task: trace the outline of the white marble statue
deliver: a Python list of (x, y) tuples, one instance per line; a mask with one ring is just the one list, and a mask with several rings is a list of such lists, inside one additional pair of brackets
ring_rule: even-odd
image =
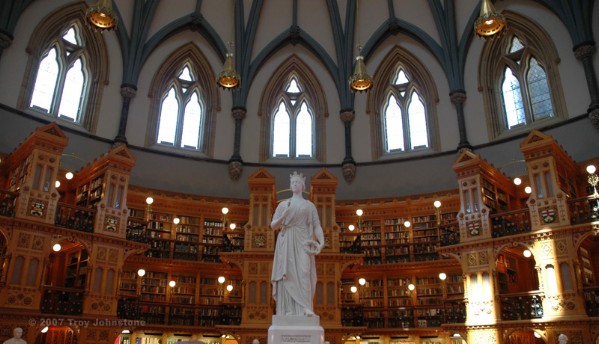
[(305, 188), (305, 177), (295, 171), (290, 177), (290, 187), (293, 194), (291, 198), (280, 202), (274, 214), (271, 226), (272, 230), (280, 230), (276, 242), (271, 279), (273, 290), (273, 297), (276, 303), (276, 315), (291, 315), (314, 316), (313, 300), (317, 279), (315, 265), (315, 255), (319, 253), (324, 245), (324, 236), (316, 208), (313, 203), (303, 198), (302, 193)]
[(23, 329), (19, 327), (17, 327), (13, 329), (13, 337), (3, 342), (3, 344), (28, 344), (25, 340), (21, 338), (23, 334)]
[(568, 340), (568, 337), (564, 334), (563, 333), (558, 336), (558, 344), (567, 344)]

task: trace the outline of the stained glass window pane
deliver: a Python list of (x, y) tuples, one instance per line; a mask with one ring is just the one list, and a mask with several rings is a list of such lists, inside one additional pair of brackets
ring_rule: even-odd
[(82, 66), (81, 58), (78, 58), (67, 73), (66, 77), (59, 109), (59, 115), (70, 119), (74, 121), (79, 121), (80, 108), (83, 98), (83, 93), (85, 78)]
[(531, 58), (530, 63), (530, 67), (527, 76), (528, 87), (533, 113), (533, 120), (536, 120), (553, 116), (553, 112), (552, 105), (547, 77), (544, 69), (540, 66), (535, 58)]
[(502, 88), (503, 99), (508, 129), (512, 128), (519, 125), (526, 124), (526, 120), (524, 111), (521, 91), (519, 82), (512, 72), (510, 68), (506, 67), (505, 70)]
[(273, 156), (280, 156), (289, 157), (290, 120), (289, 113), (286, 108), (283, 102), (281, 102), (274, 116), (273, 137)]
[(177, 124), (177, 120), (179, 108), (178, 102), (176, 98), (174, 88), (171, 88), (167, 95), (164, 99), (161, 106), (159, 127), (158, 138), (157, 143), (164, 143), (174, 145)]
[(409, 127), (410, 131), (411, 149), (428, 147), (428, 135), (424, 104), (417, 93), (413, 91), (408, 108)]
[(34, 89), (30, 106), (42, 109), (49, 114), (52, 103), (53, 96), (55, 91), (59, 69), (57, 58), (57, 52), (56, 48), (52, 48), (45, 57), (41, 60), (36, 79)]
[(181, 143), (182, 147), (198, 149), (199, 147), (199, 141), (201, 118), (202, 113), (201, 108), (199, 97), (197, 92), (194, 92), (190, 100), (187, 104), (185, 108)]
[(299, 157), (312, 157), (312, 117), (305, 102), (302, 102), (300, 110), (296, 120), (296, 156)]
[(402, 117), (402, 112), (395, 96), (392, 94), (388, 97), (387, 105), (384, 110), (384, 128), (386, 141), (387, 151), (388, 152), (396, 150), (404, 150), (404, 139)]

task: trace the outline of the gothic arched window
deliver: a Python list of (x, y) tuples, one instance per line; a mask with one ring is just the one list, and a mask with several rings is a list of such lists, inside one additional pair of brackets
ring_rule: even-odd
[(193, 154), (198, 153), (212, 157), (214, 141), (215, 113), (220, 106), (219, 102), (218, 91), (213, 85), (215, 77), (208, 62), (196, 45), (189, 42), (170, 55), (155, 75), (150, 88), (151, 106), (146, 145), (159, 149), (185, 151)]
[(260, 160), (265, 161), (271, 159), (294, 159), (324, 161), (325, 148), (324, 135), (325, 131), (326, 103), (323, 90), (313, 72), (297, 56), (292, 56), (283, 63), (273, 75), (266, 86), (261, 100), (259, 114), (262, 118), (261, 123), (262, 139), (260, 143)]
[(106, 84), (108, 73), (108, 61), (106, 48), (103, 39), (84, 25), (85, 4), (74, 4), (62, 8), (40, 23), (33, 32), (28, 47), (30, 56), (24, 82), (25, 87), (19, 97), (18, 107), (36, 116), (49, 117), (59, 121), (71, 123), (93, 132), (97, 121), (97, 114), (103, 88)]
[(497, 39), (486, 42), (481, 57), (479, 75), (490, 137), (492, 139), (525, 132), (531, 129), (551, 124), (567, 117), (557, 65), (559, 58), (549, 35), (533, 22), (514, 13), (506, 12), (506, 17), (510, 23), (510, 31)]

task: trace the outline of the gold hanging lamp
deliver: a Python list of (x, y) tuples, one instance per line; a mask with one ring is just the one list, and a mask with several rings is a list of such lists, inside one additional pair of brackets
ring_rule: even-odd
[[(228, 90), (232, 90), (240, 85), (240, 78), (235, 70), (233, 58), (233, 53), (234, 52), (230, 51), (226, 53), (226, 58), (223, 71), (219, 73), (217, 80), (218, 85), (224, 89)], [(233, 48), (233, 43), (229, 42), (230, 47)]]
[(368, 75), (364, 61), (363, 57), (361, 54), (361, 45), (358, 48), (358, 55), (356, 58), (356, 60), (354, 72), (349, 79), (350, 87), (352, 91), (363, 92), (369, 90), (373, 86), (373, 82), (372, 78)]
[(492, 38), (502, 33), (506, 27), (507, 23), (505, 17), (501, 13), (497, 12), (492, 3), (491, 0), (481, 0), (481, 7), (479, 16), (475, 22), (474, 27), (475, 34), (480, 37), (487, 39), (488, 38)]
[(98, 0), (97, 4), (88, 8), (85, 16), (87, 21), (90, 26), (97, 30), (101, 32), (112, 30), (116, 28), (118, 23), (118, 19), (112, 9), (112, 0)]

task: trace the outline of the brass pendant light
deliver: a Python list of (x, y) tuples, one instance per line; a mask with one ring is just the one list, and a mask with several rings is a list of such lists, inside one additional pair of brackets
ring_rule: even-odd
[[(349, 80), (350, 88), (352, 92), (364, 92), (368, 90), (373, 86), (373, 82), (372, 78), (368, 75), (362, 54), (361, 55), (362, 46), (358, 43), (358, 55), (356, 58), (354, 73), (350, 76)], [(356, 25), (355, 30), (357, 35), (359, 35), (358, 19), (359, 7), (359, 0), (356, 0)]]
[(101, 32), (112, 30), (116, 28), (118, 23), (118, 19), (112, 9), (112, 0), (98, 0), (98, 2), (95, 6), (90, 6), (86, 12), (86, 19), (89, 25), (95, 29)]
[[(226, 58), (223, 71), (220, 72), (217, 78), (217, 84), (224, 89), (229, 90), (234, 89), (240, 85), (240, 78), (235, 70), (233, 58), (233, 52), (229, 51), (226, 55)], [(229, 44), (232, 49), (233, 44), (230, 42)]]
[(349, 80), (351, 91), (363, 92), (369, 90), (373, 86), (373, 82), (372, 78), (368, 75), (361, 51), (361, 47), (359, 47), (359, 52), (356, 58), (355, 69), (352, 75)]
[(507, 25), (506, 19), (501, 13), (497, 12), (490, 0), (482, 0), (481, 5), (480, 14), (475, 22), (474, 27), (475, 34), (480, 37), (486, 38), (492, 38), (499, 35), (503, 32)]

